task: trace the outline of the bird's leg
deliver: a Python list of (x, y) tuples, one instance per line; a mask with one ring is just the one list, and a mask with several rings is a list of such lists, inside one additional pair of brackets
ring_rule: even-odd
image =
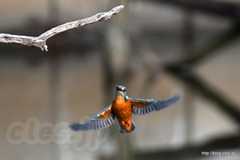
[(123, 122), (122, 120), (120, 123), (120, 133), (126, 133), (125, 124), (124, 120)]
[(120, 126), (121, 126), (120, 134), (121, 133), (129, 133), (135, 129), (135, 127), (134, 122), (126, 121), (122, 121)]

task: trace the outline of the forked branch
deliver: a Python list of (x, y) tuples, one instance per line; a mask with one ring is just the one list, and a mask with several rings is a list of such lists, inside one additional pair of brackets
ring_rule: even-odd
[(48, 51), (48, 48), (46, 43), (48, 39), (58, 34), (75, 28), (82, 27), (86, 25), (91, 24), (96, 22), (109, 20), (112, 16), (119, 13), (124, 7), (123, 5), (120, 5), (113, 8), (109, 11), (105, 12), (101, 12), (94, 15), (93, 16), (66, 23), (55, 27), (35, 37), (33, 36), (16, 35), (10, 34), (0, 33), (0, 43), (14, 43), (29, 46), (33, 46), (38, 47), (43, 51)]

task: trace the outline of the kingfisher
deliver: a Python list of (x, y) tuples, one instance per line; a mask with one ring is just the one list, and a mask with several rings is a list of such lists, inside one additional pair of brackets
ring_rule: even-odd
[(91, 118), (85, 122), (83, 123), (78, 123), (80, 122), (70, 124), (70, 126), (71, 130), (76, 131), (81, 131), (96, 130), (110, 127), (118, 122), (118, 123), (120, 127), (120, 132), (123, 133), (129, 133), (135, 130), (135, 124), (133, 120), (133, 115), (144, 115), (154, 111), (158, 111), (171, 105), (177, 102), (180, 98), (178, 95), (172, 96), (166, 99), (162, 100), (149, 99), (145, 99), (130, 97), (127, 94), (127, 89), (126, 87), (121, 85), (117, 85), (115, 89), (115, 97), (111, 104), (109, 105), (101, 111), (96, 114)]

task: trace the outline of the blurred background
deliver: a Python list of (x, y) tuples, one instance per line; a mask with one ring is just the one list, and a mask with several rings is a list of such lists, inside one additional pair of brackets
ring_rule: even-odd
[[(97, 23), (58, 35), (48, 41), (49, 51), (46, 55), (37, 48), (23, 46), (12, 44), (0, 44), (0, 108), (0, 154), (3, 159), (14, 160), (76, 160), (80, 159), (89, 160), (108, 160), (112, 159), (121, 160), (194, 160), (216, 160), (240, 160), (240, 76), (239, 72), (240, 66), (239, 42), (240, 32), (240, 3), (236, 0), (207, 0), (203, 1), (189, 0), (94, 0), (87, 1), (81, 0), (11, 0), (5, 1), (1, 0), (0, 5), (0, 33), (8, 33), (30, 35), (37, 35), (54, 26), (59, 24), (92, 15), (98, 12), (108, 10), (117, 5), (123, 4), (127, 7), (118, 15), (113, 17), (110, 21)], [(50, 128), (62, 122), (68, 123), (84, 120), (111, 102), (115, 84), (122, 84), (128, 87), (129, 96), (163, 99), (176, 94), (181, 94), (181, 101), (164, 110), (141, 117), (135, 117), (137, 127), (134, 133), (125, 135), (120, 134), (118, 128), (107, 129), (97, 132), (73, 133), (65, 128), (55, 131)], [(12, 126), (19, 126), (13, 133), (8, 133)], [(65, 143), (57, 143), (63, 139)]]

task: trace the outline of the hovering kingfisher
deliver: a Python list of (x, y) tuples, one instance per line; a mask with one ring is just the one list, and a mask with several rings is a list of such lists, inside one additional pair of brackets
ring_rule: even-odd
[(127, 89), (126, 87), (121, 85), (117, 85), (116, 88), (115, 94), (115, 98), (109, 106), (105, 108), (105, 109), (94, 116), (93, 117), (93, 118), (89, 120), (84, 123), (74, 123), (70, 125), (70, 128), (74, 131), (78, 131), (95, 130), (112, 126), (116, 121), (117, 120), (119, 125), (120, 125), (121, 130), (119, 131), (122, 133), (128, 133), (132, 132), (135, 128), (135, 125), (133, 121), (132, 115), (143, 115), (149, 113), (153, 111), (157, 111), (169, 106), (179, 100), (179, 96), (173, 96), (165, 100), (160, 100), (162, 101), (151, 99), (141, 99), (129, 97), (127, 94)]

